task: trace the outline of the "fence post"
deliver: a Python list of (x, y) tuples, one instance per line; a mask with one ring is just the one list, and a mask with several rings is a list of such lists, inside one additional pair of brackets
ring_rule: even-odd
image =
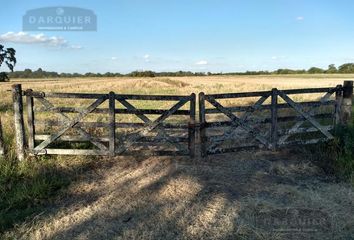
[(275, 88), (272, 89), (271, 100), (271, 135), (270, 133), (271, 149), (276, 151), (278, 139), (278, 133), (277, 112), (277, 102), (278, 90)]
[(32, 94), (33, 90), (32, 89), (28, 89), (27, 91), (26, 89), (26, 97), (27, 111), (27, 115), (28, 133), (28, 144), (29, 152), (32, 153), (33, 153), (35, 142), (35, 134), (34, 115), (34, 110), (33, 112), (34, 103)]
[(351, 120), (352, 112), (353, 90), (353, 81), (344, 81), (343, 90), (343, 97), (341, 105), (340, 114), (340, 122), (342, 125), (346, 125), (350, 124)]
[(14, 109), (14, 119), (15, 129), (16, 145), (17, 157), (19, 161), (23, 161), (25, 157), (25, 132), (24, 128), (23, 111), (22, 89), (21, 85), (19, 84), (14, 84), (16, 85), (12, 85), (12, 90)]
[(207, 156), (206, 145), (206, 130), (205, 125), (206, 121), (205, 116), (205, 96), (204, 92), (200, 92), (202, 93), (199, 93), (199, 112), (200, 130), (200, 150), (202, 158)]
[(0, 119), (0, 155), (4, 155), (5, 153), (4, 141), (3, 136), (2, 128), (1, 117)]
[(109, 153), (110, 157), (114, 157), (115, 155), (116, 146), (115, 141), (116, 137), (115, 130), (116, 132), (115, 121), (115, 94), (114, 92), (110, 92), (109, 95)]
[(336, 87), (337, 89), (335, 93), (335, 102), (336, 100), (335, 107), (335, 115), (334, 126), (340, 124), (340, 109), (341, 107), (343, 94), (342, 85), (337, 85)]
[(193, 93), (191, 94), (190, 107), (190, 117), (188, 127), (188, 136), (189, 140), (188, 141), (188, 146), (191, 159), (192, 158), (194, 158), (195, 154), (195, 121), (196, 103), (196, 97), (195, 93)]

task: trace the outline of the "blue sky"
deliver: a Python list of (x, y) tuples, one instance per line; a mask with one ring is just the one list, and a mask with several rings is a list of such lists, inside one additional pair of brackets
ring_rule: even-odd
[[(26, 1), (12, 0), (2, 3), (2, 12), (0, 16), (0, 42), (7, 47), (14, 47), (17, 51), (18, 64), (16, 69), (21, 70), (27, 68), (36, 69), (40, 67), (46, 70), (62, 72), (128, 72), (136, 70), (175, 71), (181, 70), (222, 72), (256, 70), (273, 70), (279, 68), (297, 68), (301, 69), (316, 66), (325, 68), (332, 63), (339, 65), (346, 62), (354, 62), (354, 1), (346, 0), (245, 0), (241, 1), (235, 0), (125, 0), (107, 1), (81, 0)], [(30, 9), (53, 6), (68, 6), (85, 8), (93, 10), (97, 16), (98, 25), (96, 32), (25, 32), (24, 35), (30, 39), (42, 34), (40, 38), (47, 40), (54, 37), (65, 43), (65, 47), (41, 42), (15, 41), (22, 29), (22, 16)]]

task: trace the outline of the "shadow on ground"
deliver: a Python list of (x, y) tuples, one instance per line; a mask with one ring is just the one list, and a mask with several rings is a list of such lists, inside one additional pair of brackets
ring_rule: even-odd
[[(184, 158), (157, 157), (145, 158), (120, 157), (109, 161), (111, 163), (84, 175), (79, 183), (71, 187), (70, 192), (48, 207), (46, 214), (26, 223), (7, 233), (7, 237), (34, 239), (344, 239), (354, 235), (354, 219), (350, 214), (353, 210), (353, 189), (349, 186), (336, 183), (305, 158), (291, 152), (275, 153), (259, 152), (255, 154), (247, 153), (221, 156), (192, 161)], [(323, 221), (315, 225), (301, 221), (301, 228), (294, 229), (294, 223), (281, 224), (272, 222), (265, 224), (263, 220), (270, 216), (272, 220), (321, 219)], [(291, 211), (282, 211), (286, 209), (296, 209), (296, 215)]]

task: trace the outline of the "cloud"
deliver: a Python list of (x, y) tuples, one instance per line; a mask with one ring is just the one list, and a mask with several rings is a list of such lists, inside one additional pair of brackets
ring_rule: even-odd
[(209, 63), (205, 60), (201, 60), (195, 63), (197, 65), (206, 65)]
[(70, 45), (67, 40), (61, 37), (54, 36), (50, 37), (43, 34), (44, 33), (34, 34), (29, 34), (25, 32), (17, 32), (19, 33), (12, 32), (8, 32), (1, 35), (0, 36), (0, 41), (13, 43), (24, 44), (37, 44), (50, 47), (68, 48), (71, 49), (80, 49), (83, 47), (79, 45)]
[(111, 57), (111, 60), (115, 61), (116, 59), (117, 61), (117, 57), (113, 57), (115, 56)]
[(298, 21), (303, 21), (304, 19), (304, 17), (303, 16), (299, 16), (295, 19)]
[(287, 57), (283, 56), (272, 56), (271, 59), (273, 60), (277, 60), (284, 59)]
[(145, 62), (150, 62), (150, 55), (148, 54), (146, 54), (142, 57), (145, 59)]

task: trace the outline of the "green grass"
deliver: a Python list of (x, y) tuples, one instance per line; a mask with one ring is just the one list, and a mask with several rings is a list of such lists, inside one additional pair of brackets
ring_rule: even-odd
[(40, 213), (43, 209), (44, 203), (48, 204), (61, 190), (65, 188), (80, 175), (84, 171), (91, 167), (94, 158), (72, 157), (53, 157), (45, 156), (28, 159), (22, 162), (18, 162), (14, 155), (14, 151), (10, 148), (7, 155), (0, 158), (0, 233), (9, 229), (14, 226), (14, 224), (22, 222), (28, 218), (32, 217)]
[(66, 175), (66, 174), (60, 171), (54, 162), (44, 158), (31, 161), (24, 161), (20, 163), (11, 159), (5, 157), (0, 159), (0, 232), (10, 227), (15, 223), (23, 220), (27, 217), (34, 214), (39, 211), (42, 203), (49, 198), (54, 195), (57, 191), (70, 183), (70, 179)]
[[(321, 167), (329, 174), (334, 174), (339, 180), (350, 181), (354, 187), (354, 118), (353, 121), (349, 126), (338, 126), (335, 130), (335, 137), (334, 141), (327, 143), (314, 146), (310, 148), (310, 154), (314, 160)], [(354, 107), (353, 109), (353, 116), (354, 114)]]

